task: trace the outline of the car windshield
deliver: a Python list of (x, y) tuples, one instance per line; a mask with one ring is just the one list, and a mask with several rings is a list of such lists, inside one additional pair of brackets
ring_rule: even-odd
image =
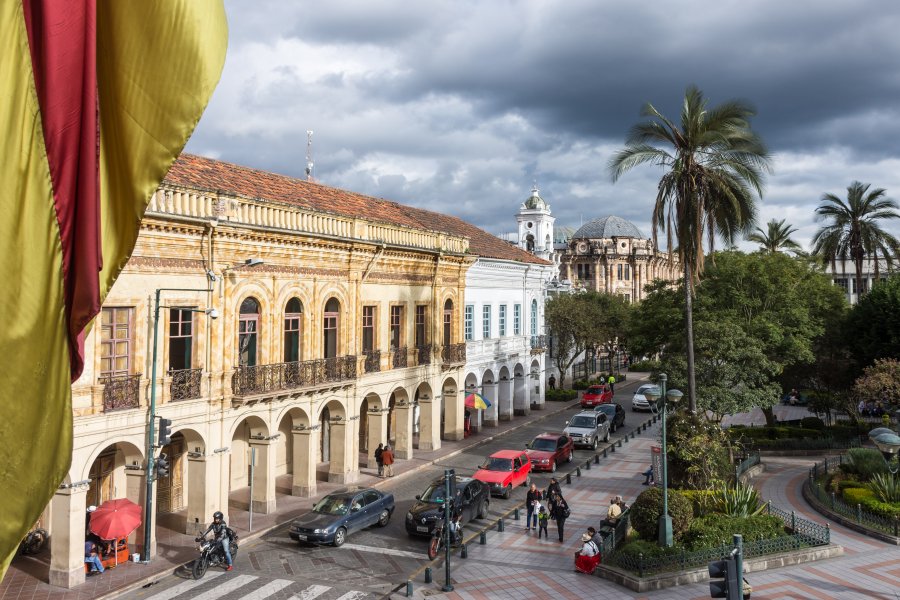
[(427, 502), (443, 503), (445, 498), (445, 490), (443, 482), (439, 485), (431, 484), (421, 496), (421, 500)]
[(586, 392), (586, 393), (591, 394), (600, 394), (603, 392), (603, 388), (600, 386), (591, 386)]
[(512, 471), (512, 460), (507, 458), (500, 458), (490, 457), (482, 464), (480, 468), (491, 471)]
[(313, 511), (318, 513), (330, 515), (344, 515), (348, 513), (350, 502), (350, 498), (346, 496), (326, 496), (314, 506)]
[(641, 385), (643, 386), (639, 387), (635, 394), (636, 395), (643, 397), (643, 395), (646, 391), (651, 389), (656, 386), (650, 385)]
[(614, 416), (615, 412), (615, 407), (609, 404), (606, 404), (599, 406), (598, 411), (606, 414), (610, 417)]
[(531, 443), (530, 447), (532, 450), (543, 451), (554, 451), (556, 448), (556, 441), (551, 439), (537, 438)]
[(570, 426), (574, 427), (587, 428), (594, 428), (596, 425), (596, 420), (594, 417), (584, 416), (576, 416), (571, 420)]

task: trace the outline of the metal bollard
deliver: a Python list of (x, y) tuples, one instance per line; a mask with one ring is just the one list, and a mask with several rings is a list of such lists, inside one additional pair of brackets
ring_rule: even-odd
[(626, 434), (624, 437), (624, 442), (627, 443), (629, 442), (629, 434)]
[(424, 575), (424, 582), (425, 584), (429, 584), (433, 582), (432, 575), (432, 568), (430, 567), (426, 567)]
[(576, 467), (576, 475), (577, 477), (581, 477), (581, 471), (579, 466), (577, 469)]
[(592, 469), (591, 468), (591, 461), (589, 460), (587, 460), (585, 464), (585, 468), (588, 470)]
[(603, 451), (603, 458), (607, 458), (608, 454), (608, 452), (607, 448), (604, 448)]
[(517, 508), (515, 508), (513, 514), (514, 520), (520, 520), (519, 509)]
[(499, 520), (498, 518), (497, 528), (498, 532), (503, 532), (504, 530), (504, 522), (502, 518), (500, 518)]
[(617, 445), (620, 449), (622, 446), (622, 441), (623, 440), (619, 439)]
[(571, 484), (571, 473), (568, 473), (566, 476), (566, 482), (567, 484)]
[(485, 545), (486, 543), (486, 533), (485, 531), (481, 531), (479, 537), (479, 544), (481, 545)]
[(467, 551), (467, 546), (466, 544), (462, 544), (460, 558), (463, 559), (467, 559), (468, 556)]
[(595, 455), (594, 458), (594, 462), (595, 464), (599, 464), (600, 460), (600, 456), (599, 455)]
[(615, 444), (611, 444), (609, 447), (610, 452), (615, 453), (616, 449), (615, 451), (616, 446)]
[(412, 597), (413, 595), (413, 584), (411, 580), (407, 580), (406, 589), (406, 597)]

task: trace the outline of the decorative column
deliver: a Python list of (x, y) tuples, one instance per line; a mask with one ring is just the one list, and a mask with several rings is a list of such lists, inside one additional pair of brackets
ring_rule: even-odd
[(425, 451), (437, 450), (441, 447), (440, 432), (440, 402), (428, 397), (419, 397), (420, 416), (419, 435), (419, 449)]
[(57, 490), (51, 501), (50, 522), (52, 535), (49, 583), (57, 587), (72, 588), (85, 582), (84, 555), (86, 512), (86, 495), (88, 488), (87, 484), (74, 487)]
[(527, 388), (527, 376), (523, 374), (515, 374), (513, 381), (513, 411), (515, 416), (527, 416), (530, 412), (530, 407), (529, 396)]
[(484, 396), (492, 406), (483, 411), (484, 426), (497, 426), (499, 422), (498, 409), (498, 384), (495, 382), (483, 382), (482, 392)]
[(375, 451), (379, 444), (387, 444), (388, 410), (372, 406), (363, 418), (367, 418), (368, 433), (367, 467), (371, 469), (377, 469), (377, 462), (375, 458)]
[(358, 471), (351, 468), (350, 460), (352, 444), (348, 435), (352, 428), (349, 421), (337, 416), (330, 420), (330, 454), (328, 478), (329, 482), (345, 484), (355, 482)]
[(211, 462), (205, 455), (189, 452), (187, 470), (187, 514), (184, 533), (195, 537), (204, 531), (212, 521), (212, 514), (219, 509), (216, 505), (213, 495), (209, 491), (215, 488), (214, 482), (216, 474)]
[(292, 495), (302, 497), (310, 497), (315, 495), (317, 486), (316, 479), (316, 451), (319, 439), (318, 432), (321, 426), (317, 425), (310, 427), (303, 425), (297, 426), (292, 430), (293, 442), (293, 451), (292, 462), (293, 472)]
[[(126, 484), (125, 497), (138, 505), (144, 506), (146, 501), (146, 469), (136, 469), (132, 467), (125, 470)], [(130, 546), (142, 549), (137, 551), (143, 553), (144, 537), (144, 527), (140, 526), (127, 539)], [(157, 555), (156, 536), (156, 529), (155, 525), (151, 527), (150, 554), (151, 557)], [(158, 496), (159, 485), (154, 485), (154, 494)], [(154, 506), (158, 508), (158, 505), (154, 497)], [(155, 513), (153, 516), (155, 522), (157, 515)]]
[(268, 438), (261, 439), (252, 437), (249, 439), (250, 461), (254, 460), (254, 449), (255, 451), (255, 463), (253, 467), (253, 494), (251, 500), (253, 512), (259, 514), (270, 514), (276, 510), (275, 454), (274, 441)]
[[(444, 437), (448, 440), (456, 441), (464, 439), (464, 395), (459, 392), (456, 388), (446, 388), (442, 390), (442, 397), (444, 409), (443, 413), (444, 419)], [(477, 417), (477, 411), (470, 411), (470, 417), (472, 421), (471, 428), (475, 426), (474, 422)]]
[(395, 459), (403, 459), (408, 460), (413, 457), (413, 432), (412, 428), (413, 406), (405, 399), (397, 402), (394, 407), (395, 421), (395, 448), (393, 448)]
[(499, 421), (508, 421), (512, 420), (513, 414), (513, 381), (509, 379), (501, 379), (498, 383), (498, 392), (497, 390), (498, 399), (497, 408)]

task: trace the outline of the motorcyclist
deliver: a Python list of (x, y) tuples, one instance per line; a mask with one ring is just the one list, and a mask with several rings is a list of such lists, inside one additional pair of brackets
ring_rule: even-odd
[(224, 520), (224, 514), (220, 511), (216, 511), (213, 515), (213, 522), (205, 532), (195, 540), (199, 542), (212, 530), (214, 537), (220, 544), (223, 550), (227, 565), (226, 571), (231, 571), (233, 568), (232, 559), (230, 551), (230, 542), (233, 536), (233, 532), (227, 525)]
[(461, 515), (462, 511), (460, 506), (461, 502), (455, 502), (451, 501), (450, 508), (450, 521), (449, 525), (450, 537), (450, 541), (451, 545), (458, 544), (461, 540)]

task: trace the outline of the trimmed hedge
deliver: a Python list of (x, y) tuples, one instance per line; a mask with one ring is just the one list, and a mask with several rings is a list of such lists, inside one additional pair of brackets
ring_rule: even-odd
[(773, 539), (787, 534), (782, 520), (774, 515), (759, 515), (748, 517), (731, 517), (723, 515), (716, 514), (697, 518), (682, 538), (683, 544), (690, 550), (697, 550), (719, 546), (723, 544), (731, 544), (733, 534), (741, 534), (745, 543), (765, 539)]
[(632, 362), (628, 367), (629, 371), (644, 372), (658, 372), (661, 368), (661, 364), (659, 361), (649, 360), (641, 361)]
[(565, 389), (554, 389), (556, 390), (547, 389), (545, 392), (545, 401), (570, 401), (576, 399), (578, 395), (577, 391)]
[(900, 518), (900, 504), (894, 503), (885, 503), (877, 499), (873, 491), (867, 488), (857, 487), (851, 487), (843, 490), (843, 498), (846, 503), (852, 506), (861, 505), (864, 510), (889, 519)]
[(825, 423), (818, 417), (814, 417), (806, 417), (801, 420), (801, 428), (808, 429), (812, 429), (822, 431), (825, 429)]
[(671, 547), (660, 546), (657, 541), (649, 541), (641, 539), (634, 539), (615, 549), (616, 555), (621, 554), (630, 556), (636, 559), (641, 553), (646, 558), (653, 558), (678, 554), (682, 551), (680, 547), (674, 545)]
[[(644, 539), (657, 539), (659, 519), (663, 512), (663, 493), (660, 487), (652, 487), (642, 492), (636, 499), (630, 510), (630, 522), (635, 531)], [(674, 538), (679, 539), (690, 526), (694, 516), (692, 503), (683, 495), (676, 493), (668, 495), (668, 507), (672, 520)]]
[(698, 517), (706, 513), (710, 502), (715, 493), (713, 490), (673, 490), (675, 491), (689, 500), (692, 504), (694, 517)]

